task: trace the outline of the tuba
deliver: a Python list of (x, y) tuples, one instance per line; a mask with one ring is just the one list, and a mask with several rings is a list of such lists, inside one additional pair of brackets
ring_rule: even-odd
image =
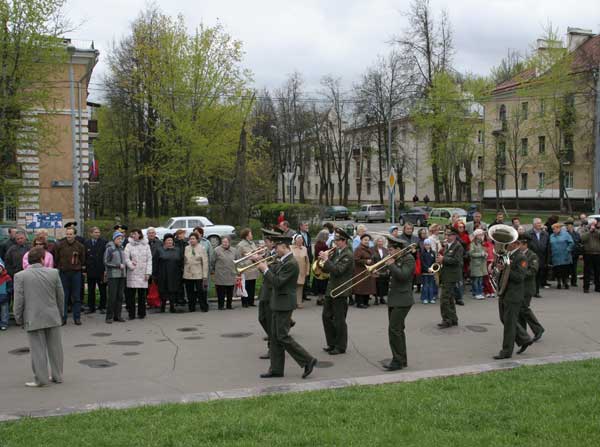
[[(512, 226), (501, 224), (497, 224), (488, 230), (488, 236), (494, 243), (494, 253), (495, 257), (491, 267), (490, 278), (490, 282), (498, 296), (503, 295), (507, 286), (511, 267), (509, 253), (506, 248), (510, 244), (514, 242), (518, 239), (518, 232)], [(498, 268), (504, 265), (503, 269)]]

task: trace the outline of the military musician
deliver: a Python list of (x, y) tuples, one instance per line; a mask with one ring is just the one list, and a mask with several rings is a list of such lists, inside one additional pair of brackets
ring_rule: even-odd
[(348, 307), (348, 297), (352, 294), (351, 286), (334, 299), (331, 295), (333, 290), (342, 284), (351, 280), (354, 268), (353, 250), (348, 246), (348, 242), (351, 238), (342, 228), (336, 228), (334, 242), (336, 249), (332, 255), (327, 251), (320, 252), (319, 257), (324, 263), (323, 271), (330, 274), (323, 308), (322, 317), (327, 346), (322, 348), (331, 355), (345, 354), (347, 347), (347, 329), (346, 318)]
[(527, 247), (532, 237), (527, 233), (519, 235), (520, 248), (527, 260), (527, 269), (524, 287), (524, 299), (519, 316), (519, 324), (527, 331), (527, 324), (532, 330), (534, 334), (533, 342), (537, 342), (541, 337), (545, 330), (539, 321), (531, 308), (532, 297), (536, 292), (536, 279), (539, 267), (539, 259), (536, 253)]
[(441, 328), (447, 328), (458, 325), (458, 318), (456, 310), (456, 303), (459, 284), (463, 277), (463, 260), (464, 250), (462, 244), (457, 241), (458, 231), (455, 227), (449, 226), (446, 230), (446, 246), (442, 249), (444, 253), (437, 253), (436, 261), (441, 267), (439, 274), (439, 278), (441, 291), (440, 296), (440, 306), (442, 322), (437, 325)]
[[(407, 361), (405, 327), (405, 320), (414, 302), (412, 287), (412, 280), (415, 269), (415, 259), (411, 252), (407, 250), (403, 255), (388, 259), (387, 263), (387, 267), (390, 273), (390, 285), (388, 297), (388, 334), (389, 342), (393, 357), (390, 363), (383, 367), (389, 371), (400, 370), (407, 367)], [(389, 252), (390, 255), (395, 255), (407, 246), (403, 241), (393, 236), (387, 236)]]
[(292, 313), (296, 306), (296, 285), (299, 273), (299, 267), (291, 252), (290, 245), (293, 238), (284, 236), (271, 236), (276, 248), (276, 252), (280, 261), (269, 266), (264, 260), (258, 264), (258, 268), (264, 275), (264, 279), (271, 284), (270, 305), (271, 312), (270, 341), (269, 351), (270, 355), (270, 367), (268, 372), (260, 375), (261, 378), (284, 377), (285, 351), (304, 369), (302, 378), (309, 377), (318, 361), (312, 356), (289, 335)]

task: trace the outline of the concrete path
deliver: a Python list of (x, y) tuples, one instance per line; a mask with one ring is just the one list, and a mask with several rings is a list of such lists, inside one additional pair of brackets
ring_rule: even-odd
[[(0, 335), (0, 353), (2, 357), (0, 377), (0, 413), (5, 420), (11, 415), (45, 415), (57, 410), (95, 408), (101, 403), (132, 402), (185, 400), (185, 396), (199, 393), (267, 387), (272, 390), (293, 383), (306, 383), (328, 381), (334, 386), (341, 379), (384, 375), (380, 362), (390, 358), (387, 336), (387, 314), (385, 306), (373, 306), (365, 310), (351, 308), (348, 317), (350, 340), (348, 353), (331, 357), (321, 350), (324, 343), (320, 311), (313, 301), (293, 314), (297, 324), (292, 333), (298, 342), (319, 359), (319, 366), (306, 382), (301, 379), (302, 370), (288, 357), (286, 364), (286, 378), (262, 380), (257, 376), (268, 369), (268, 361), (257, 358), (266, 351), (262, 330), (256, 320), (256, 308), (217, 311), (212, 309), (209, 313), (151, 314), (144, 320), (108, 325), (103, 322), (103, 316), (97, 314), (83, 318), (83, 326), (77, 327), (70, 322), (63, 332), (65, 359), (64, 383), (37, 389), (26, 388), (23, 383), (31, 379), (30, 359), (27, 350), (27, 337), (21, 329), (13, 327)], [(415, 304), (407, 319), (408, 354), (409, 368), (393, 376), (427, 371), (494, 363), (490, 358), (500, 350), (502, 328), (497, 316), (497, 300), (476, 301), (466, 296), (466, 306), (458, 308), (460, 326), (440, 331), (436, 326), (440, 319), (438, 305)], [(522, 355), (515, 355), (513, 359), (524, 360), (552, 356), (600, 351), (600, 293), (584, 294), (579, 291), (544, 290), (544, 299), (534, 299), (534, 310), (547, 330), (542, 339)], [(516, 366), (515, 362), (505, 361), (499, 367)]]

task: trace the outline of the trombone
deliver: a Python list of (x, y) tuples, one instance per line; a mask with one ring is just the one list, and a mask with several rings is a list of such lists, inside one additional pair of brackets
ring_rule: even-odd
[(241, 274), (250, 269), (255, 268), (261, 263), (266, 262), (268, 266), (269, 265), (276, 261), (277, 261), (278, 255), (274, 254), (248, 265), (243, 267), (236, 267), (237, 274)]
[(414, 252), (418, 245), (414, 243), (407, 247), (385, 257), (376, 263), (368, 266), (362, 271), (358, 273), (348, 280), (338, 286), (331, 291), (331, 297), (336, 298), (351, 289), (356, 285), (368, 279), (371, 275), (380, 271), (387, 267), (387, 261), (391, 259), (396, 259), (405, 255), (405, 254)]
[(236, 260), (234, 260), (234, 264), (236, 265), (247, 260), (256, 255), (263, 254), (262, 252), (269, 249), (265, 246), (263, 246), (252, 251), (246, 255)]

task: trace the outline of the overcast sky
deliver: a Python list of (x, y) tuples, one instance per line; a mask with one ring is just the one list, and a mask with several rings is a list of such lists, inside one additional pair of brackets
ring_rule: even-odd
[[(173, 15), (182, 13), (191, 30), (200, 23), (212, 25), (220, 21), (229, 33), (244, 43), (246, 67), (253, 71), (256, 87), (276, 88), (282, 84), (288, 74), (297, 69), (303, 74), (309, 91), (318, 88), (319, 79), (326, 74), (340, 75), (348, 86), (355, 82), (378, 54), (386, 54), (390, 48), (388, 43), (393, 35), (401, 33), (407, 22), (400, 12), (407, 10), (410, 0), (305, 0), (301, 1), (249, 0), (156, 0), (156, 4), (166, 13)], [(506, 54), (508, 47), (525, 53), (541, 33), (545, 24), (550, 20), (564, 35), (568, 26), (592, 29), (594, 33), (600, 33), (600, 0), (577, 0), (570, 3), (563, 0), (431, 0), (432, 8), (436, 14), (443, 8), (448, 11), (453, 27), (456, 52), (454, 65), (459, 71), (486, 74)], [(100, 61), (94, 73), (92, 83), (99, 83), (105, 70), (105, 58), (114, 40), (118, 40), (129, 32), (130, 24), (147, 4), (146, 0), (98, 0), (92, 3), (87, 0), (68, 0), (66, 12), (73, 22), (83, 24), (68, 37), (92, 41), (100, 51)], [(92, 97), (98, 98), (91, 85)]]

